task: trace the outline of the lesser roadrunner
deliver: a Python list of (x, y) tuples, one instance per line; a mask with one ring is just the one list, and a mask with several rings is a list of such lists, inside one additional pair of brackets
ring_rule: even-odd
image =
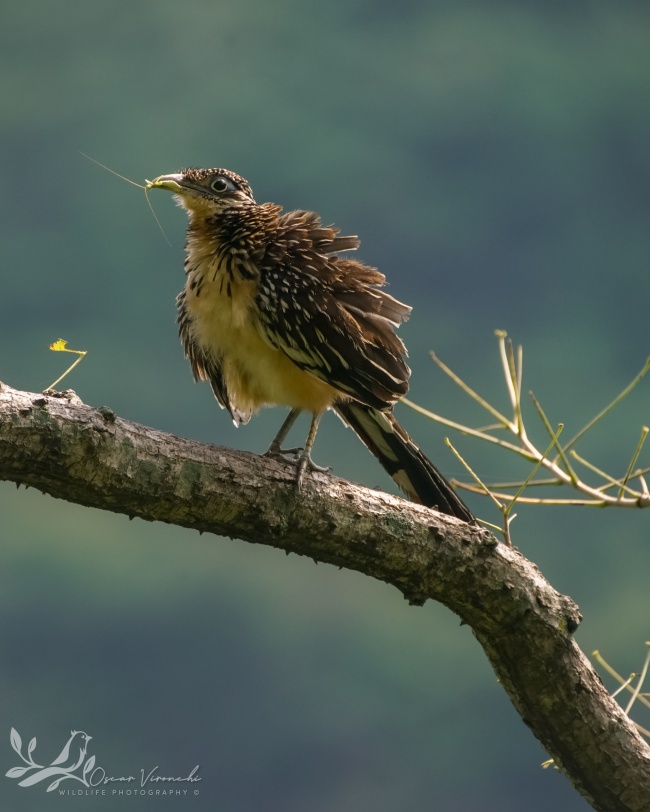
[(321, 414), (331, 408), (357, 435), (412, 500), (472, 523), (475, 518), (445, 479), (417, 447), (392, 414), (395, 402), (407, 392), (410, 370), (404, 359), (407, 351), (393, 329), (407, 319), (412, 309), (381, 290), (386, 278), (377, 270), (340, 254), (360, 246), (357, 236), (338, 236), (338, 228), (324, 226), (316, 213), (297, 211), (281, 214), (281, 207), (270, 203), (258, 205), (246, 180), (226, 169), (189, 169), (177, 174), (161, 175), (146, 187), (171, 190), (189, 214), (185, 260), (186, 284), (177, 298), (179, 333), (195, 379), (208, 380), (219, 404), (228, 410), (235, 424), (246, 423), (257, 409), (265, 405), (286, 405), (292, 410), (267, 453), (282, 453), (281, 444), (298, 414), (305, 409), (313, 415), (307, 442), (298, 459), (297, 482), (311, 463), (311, 451)]

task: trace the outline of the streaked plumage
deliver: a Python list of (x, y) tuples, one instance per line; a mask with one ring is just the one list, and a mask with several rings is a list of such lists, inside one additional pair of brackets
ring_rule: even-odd
[[(407, 319), (412, 309), (381, 290), (386, 278), (378, 271), (339, 253), (358, 248), (358, 237), (340, 236), (337, 228), (324, 226), (316, 214), (304, 211), (283, 212), (277, 204), (255, 204), (250, 186), (243, 178), (225, 169), (188, 170), (176, 175), (164, 175), (151, 182), (150, 187), (170, 189), (189, 214), (186, 250), (186, 286), (177, 299), (180, 337), (196, 379), (208, 380), (219, 403), (228, 410), (236, 425), (247, 422), (256, 410), (265, 405), (286, 405), (296, 412), (307, 409), (316, 417), (330, 407), (353, 429), (403, 490), (414, 500), (472, 522), (471, 514), (443, 477), (412, 442), (391, 413), (395, 402), (407, 392), (410, 371), (405, 361), (406, 349), (394, 329)], [(305, 468), (318, 421), (314, 419), (301, 465)]]

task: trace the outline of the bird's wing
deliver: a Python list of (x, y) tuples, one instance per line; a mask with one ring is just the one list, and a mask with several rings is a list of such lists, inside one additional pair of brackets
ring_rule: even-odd
[[(374, 286), (383, 282), (383, 276), (359, 263), (337, 257), (314, 256), (306, 258), (303, 253), (299, 263), (289, 264), (290, 257), (283, 263), (272, 262), (262, 268), (256, 300), (256, 316), (260, 333), (270, 345), (281, 350), (300, 368), (309, 372), (355, 400), (380, 409), (389, 407), (408, 390), (409, 369), (404, 360), (406, 350), (394, 331), (394, 325), (408, 316), (410, 309)], [(359, 276), (359, 270), (366, 271), (367, 282)]]

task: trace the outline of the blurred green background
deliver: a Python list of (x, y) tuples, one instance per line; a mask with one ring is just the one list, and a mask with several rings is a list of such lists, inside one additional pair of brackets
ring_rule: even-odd
[[(0, 381), (35, 392), (52, 382), (71, 360), (46, 349), (59, 336), (89, 355), (66, 382), (90, 405), (110, 405), (120, 416), (193, 438), (259, 452), (267, 446), (285, 413), (272, 409), (236, 432), (205, 386), (194, 385), (176, 337), (174, 297), (181, 286), (185, 216), (163, 194), (150, 197), (172, 245), (165, 244), (141, 193), (81, 157), (81, 150), (137, 181), (188, 166), (226, 166), (246, 176), (259, 200), (315, 210), (363, 240), (360, 257), (387, 273), (393, 294), (416, 306), (402, 333), (411, 353), (413, 400), (451, 417), (486, 422), (429, 361), (431, 348), (498, 406), (505, 408), (493, 330), (502, 327), (525, 346), (525, 389), (534, 388), (553, 422), (564, 420), (571, 435), (630, 380), (648, 355), (650, 167), (650, 8), (645, 2), (440, 2), (249, 0), (49, 3), (27, 0), (2, 7)], [(127, 801), (141, 810), (367, 812), (576, 811), (588, 808), (559, 773), (539, 769), (545, 753), (511, 707), (470, 631), (440, 605), (410, 608), (395, 590), (366, 578), (259, 547), (84, 509), (0, 482), (0, 769), (2, 773), (20, 762), (8, 743), (10, 726), (39, 741), (34, 756), (50, 763), (74, 728), (94, 736), (89, 749), (109, 775), (129, 775), (159, 765), (163, 775), (183, 775), (200, 763), (200, 795), (176, 800), (145, 797)], [(648, 633), (649, 516), (641, 512), (520, 508), (514, 540), (558, 589), (578, 600), (585, 618), (576, 638), (587, 653), (598, 647), (625, 675), (640, 666)], [(597, 464), (622, 474), (648, 412), (647, 382), (582, 447)], [(393, 489), (372, 458), (332, 416), (322, 426), (314, 455), (344, 477)], [(116, 797), (72, 799), (0, 778), (3, 809), (122, 808)], [(462, 475), (438, 428), (402, 406), (397, 415), (446, 474)], [(512, 461), (465, 438), (451, 438), (484, 478), (503, 479)], [(468, 500), (481, 517), (497, 519), (488, 502)]]

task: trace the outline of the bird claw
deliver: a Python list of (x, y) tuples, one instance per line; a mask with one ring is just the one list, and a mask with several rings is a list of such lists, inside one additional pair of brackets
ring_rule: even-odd
[(329, 474), (332, 470), (332, 468), (328, 466), (320, 466), (313, 461), (310, 454), (303, 452), (298, 461), (296, 476), (296, 485), (298, 490), (300, 490), (302, 485), (303, 477), (305, 471), (321, 473)]
[(304, 449), (303, 447), (299, 447), (286, 449), (281, 448), (279, 444), (273, 443), (261, 456), (282, 461), (286, 461), (286, 457), (293, 457), (296, 461), (299, 457), (299, 455), (303, 453)]
[(296, 464), (296, 472), (295, 481), (297, 489), (300, 490), (305, 472), (330, 473), (333, 469), (328, 466), (320, 466), (313, 461), (309, 453), (305, 453), (305, 449), (301, 447), (286, 449), (272, 443), (268, 450), (261, 455), (264, 457), (286, 462), (291, 462)]
[(299, 409), (293, 409), (288, 416), (275, 439), (263, 456), (284, 461), (291, 457), (290, 461), (296, 463), (296, 472), (295, 481), (297, 490), (300, 491), (305, 471), (324, 473), (329, 473), (331, 468), (317, 465), (311, 458), (311, 451), (320, 419), (322, 413), (315, 413), (312, 418), (309, 434), (304, 448), (300, 447), (288, 449), (282, 449), (281, 444), (299, 414)]

